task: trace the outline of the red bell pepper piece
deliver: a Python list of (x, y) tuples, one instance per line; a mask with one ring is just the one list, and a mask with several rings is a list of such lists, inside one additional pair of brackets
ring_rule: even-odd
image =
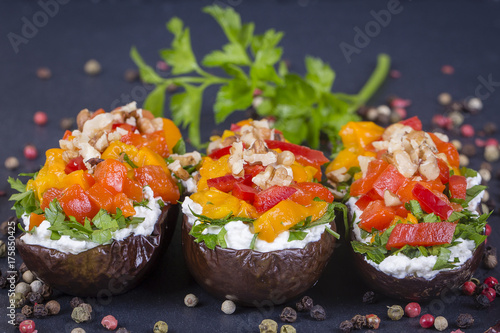
[(269, 188), (258, 193), (255, 197), (254, 206), (260, 214), (270, 209), (276, 205), (280, 202), (287, 199), (297, 191), (297, 189), (289, 186), (278, 186), (276, 185)]
[(254, 177), (261, 172), (265, 171), (265, 167), (263, 165), (259, 164), (254, 165), (244, 164), (244, 167), (243, 165), (245, 175), (250, 175), (253, 177)]
[(393, 165), (389, 165), (380, 175), (376, 180), (373, 185), (373, 189), (377, 192), (378, 195), (383, 198), (385, 190), (390, 191), (395, 194), (402, 184), (406, 181), (406, 177), (401, 174)]
[(455, 223), (447, 222), (436, 222), (434, 223), (402, 224), (397, 224), (392, 231), (386, 246), (389, 251), (392, 248), (400, 248), (407, 244), (411, 246), (429, 246), (446, 244), (451, 243), (455, 231), (456, 225)]
[(69, 160), (65, 168), (65, 173), (68, 174), (69, 174), (74, 171), (81, 170), (87, 170), (87, 169), (84, 163), (82, 155), (77, 157)]
[(405, 204), (411, 200), (417, 200), (413, 193), (412, 194), (413, 189), (417, 183), (434, 192), (443, 192), (445, 188), (445, 184), (444, 186), (439, 179), (431, 181), (418, 181), (420, 182), (410, 180), (406, 180), (402, 185), (397, 191), (396, 193), (401, 201)]
[(364, 230), (370, 232), (371, 232), (373, 227), (378, 230), (383, 230), (387, 228), (395, 217), (395, 213), (393, 209), (385, 206), (383, 200), (375, 200), (370, 202), (366, 208), (363, 212), (360, 217), (359, 227)]
[(230, 154), (230, 150), (231, 146), (227, 146), (222, 148), (214, 150), (211, 154), (208, 155), (209, 158), (216, 160), (222, 157), (223, 156)]
[(212, 178), (207, 180), (207, 185), (210, 187), (214, 187), (223, 192), (229, 193), (228, 192), (232, 191), (236, 183), (242, 183), (246, 185), (250, 186), (252, 177), (251, 175), (245, 175), (244, 177), (238, 178), (234, 177), (232, 174), (228, 174), (220, 177)]
[(62, 140), (67, 140), (69, 137), (70, 136), (72, 135), (72, 132), (68, 130), (66, 130), (63, 136)]
[(419, 202), (423, 210), (429, 213), (434, 213), (438, 216), (446, 220), (453, 212), (452, 206), (441, 197), (441, 198), (432, 191), (428, 189), (418, 182), (413, 189), (412, 193)]
[(380, 200), (382, 199), (374, 189), (372, 189), (358, 199), (355, 204), (361, 210), (365, 210), (369, 203), (374, 200)]
[(59, 199), (64, 191), (61, 190), (53, 187), (48, 189), (44, 192), (40, 205), (40, 208), (44, 210), (49, 207), (49, 205), (55, 198)]
[(439, 139), (436, 135), (432, 133), (428, 133), (431, 137), (436, 146), (437, 150), (441, 153), (443, 153), (447, 156), (448, 162), (452, 167), (454, 167), (458, 168), (460, 163), (459, 162), (459, 155), (457, 150), (453, 144), (449, 142), (445, 142)]
[(452, 175), (449, 179), (449, 188), (451, 195), (452, 198), (465, 199), (466, 199), (466, 193), (467, 185), (466, 176)]
[(400, 121), (400, 123), (406, 126), (408, 126), (412, 128), (417, 131), (421, 131), (422, 129), (422, 124), (420, 120), (417, 116), (416, 116)]
[(117, 123), (112, 125), (112, 129), (114, 130), (118, 127), (119, 127), (129, 132), (135, 132), (136, 128), (137, 127), (126, 123)]
[(241, 200), (247, 201), (248, 203), (253, 204), (255, 197), (258, 192), (256, 189), (250, 186), (240, 183), (236, 182), (232, 190), (232, 195)]
[(230, 129), (233, 132), (239, 132), (241, 130), (241, 126), (240, 126), (236, 124), (232, 123)]
[(405, 207), (405, 205), (403, 204), (401, 205), (392, 207), (392, 208), (395, 212), (395, 214), (403, 218), (406, 218), (409, 212)]
[(350, 188), (350, 196), (356, 197), (362, 195), (366, 193), (372, 189), (374, 183), (377, 179), (388, 166), (389, 165), (386, 161), (376, 159), (371, 161), (368, 166), (368, 170), (366, 176), (357, 180), (353, 182)]
[(79, 184), (74, 184), (65, 190), (61, 197), (59, 199), (60, 204), (64, 211), (67, 216), (74, 216), (79, 223), (83, 224), (86, 217), (91, 220), (99, 211), (99, 207), (93, 203), (85, 192)]
[(291, 186), (298, 189), (290, 198), (293, 201), (302, 205), (306, 206), (311, 204), (313, 200), (317, 197), (331, 204), (334, 200), (334, 196), (328, 189), (322, 185), (318, 183), (308, 182), (301, 182)]
[(440, 172), (439, 178), (442, 183), (444, 184), (448, 183), (450, 175), (450, 170), (447, 164), (443, 159), (439, 158), (437, 158), (437, 162)]

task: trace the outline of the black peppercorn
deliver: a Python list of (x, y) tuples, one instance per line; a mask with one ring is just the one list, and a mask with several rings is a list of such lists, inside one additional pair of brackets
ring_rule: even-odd
[(22, 308), (21, 313), (27, 318), (28, 318), (32, 317), (33, 313), (33, 307), (29, 305), (26, 305)]
[(482, 294), (478, 295), (475, 298), (476, 307), (479, 309), (484, 309), (490, 306), (490, 301), (486, 295)]
[(490, 287), (487, 284), (483, 283), (482, 283), (478, 285), (475, 290), (475, 293), (479, 295), (480, 294), (486, 289)]
[(350, 320), (346, 320), (342, 322), (341, 321), (339, 328), (343, 333), (348, 333), (352, 332), (353, 328), (353, 324)]
[(471, 157), (475, 155), (476, 155), (476, 147), (472, 144), (465, 144), (462, 148), (462, 154), (466, 155), (467, 157)]
[(22, 322), (28, 318), (23, 314), (21, 313), (16, 313), (15, 318), (15, 326), (19, 326), (21, 322)]
[(45, 299), (49, 298), (52, 294), (52, 292), (53, 292), (51, 287), (46, 284), (43, 284), (42, 295), (44, 298)]
[(483, 129), (485, 133), (485, 134), (490, 135), (494, 134), (497, 130), (497, 128), (496, 124), (492, 122), (489, 122), (485, 124)]
[(363, 303), (370, 304), (372, 304), (376, 302), (376, 294), (372, 291), (367, 291), (363, 296)]
[(498, 285), (495, 285), (494, 290), (495, 288), (496, 296), (499, 297), (500, 297), (500, 284), (496, 284)]
[(33, 305), (37, 303), (43, 303), (44, 299), (42, 295), (40, 293), (34, 292), (30, 292), (28, 295), (27, 300), (28, 298), (29, 302), (33, 304)]
[(310, 310), (310, 316), (314, 319), (320, 321), (325, 320), (326, 318), (326, 313), (324, 309), (321, 305), (314, 305)]
[(6, 279), (10, 281), (14, 275), (14, 281), (15, 283), (19, 282), (20, 276), (19, 272), (16, 270), (12, 271), (11, 271), (7, 274)]
[(39, 318), (44, 317), (48, 315), (48, 311), (47, 310), (43, 304), (35, 304), (33, 308), (33, 314), (35, 318)]
[(361, 315), (355, 315), (351, 320), (352, 323), (355, 329), (361, 329), (366, 326), (366, 317)]
[(310, 311), (310, 310), (314, 305), (312, 298), (311, 298), (308, 296), (304, 296), (301, 300), (301, 301), (296, 304), (297, 311), (301, 312)]
[(20, 265), (19, 270), (21, 274), (24, 274), (28, 269), (25, 263), (24, 262)]
[(292, 323), (296, 321), (297, 317), (297, 313), (293, 308), (289, 307), (285, 307), (282, 311), (280, 315), (280, 319), (284, 322), (288, 323)]
[(5, 289), (7, 285), (7, 281), (5, 277), (4, 276), (0, 276), (0, 287), (1, 289)]
[(71, 299), (70, 304), (72, 308), (78, 307), (81, 304), (85, 302), (80, 298), (78, 297), (75, 297)]
[(456, 323), (459, 328), (467, 328), (471, 327), (474, 323), (474, 319), (472, 315), (467, 313), (463, 314), (460, 314), (457, 319)]

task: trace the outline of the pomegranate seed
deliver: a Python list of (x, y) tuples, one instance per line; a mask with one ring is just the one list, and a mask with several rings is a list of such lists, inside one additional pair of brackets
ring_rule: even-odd
[(453, 67), (449, 65), (446, 65), (442, 66), (441, 70), (443, 74), (449, 75), (453, 74), (455, 70), (454, 67)]
[(401, 77), (401, 72), (398, 70), (392, 69), (394, 70), (391, 70), (389, 74), (391, 78), (397, 79)]
[(429, 328), (433, 326), (434, 322), (434, 318), (433, 316), (429, 314), (424, 314), (420, 319), (420, 323), (421, 327), (425, 328)]
[(489, 138), (491, 139), (487, 139), (485, 143), (485, 146), (498, 146), (499, 144), (498, 140), (497, 140), (493, 138)]
[(486, 142), (484, 140), (477, 138), (475, 140), (475, 145), (478, 147), (484, 147), (486, 146)]
[(464, 283), (462, 287), (462, 291), (465, 295), (469, 295), (469, 296), (474, 294), (476, 288), (476, 284), (475, 283), (471, 281), (468, 281)]
[(485, 227), (485, 235), (488, 236), (491, 234), (491, 226), (488, 224), (486, 224)]
[(413, 318), (419, 316), (421, 312), (421, 308), (419, 304), (415, 302), (410, 302), (412, 303), (408, 303), (405, 307), (405, 313), (407, 317)]
[(411, 105), (411, 101), (407, 99), (398, 98), (394, 98), (390, 103), (391, 107), (394, 108), (406, 108)]
[(487, 288), (482, 291), (482, 294), (486, 296), (490, 302), (493, 302), (495, 300), (496, 296), (496, 291), (492, 288)]
[(490, 287), (490, 288), (494, 288), (499, 283), (497, 279), (495, 277), (489, 276), (491, 277), (487, 277), (484, 281), (484, 283)]
[(114, 330), (117, 328), (118, 324), (117, 319), (113, 316), (111, 315), (107, 315), (102, 319), (101, 323), (106, 329), (110, 330)]
[(26, 145), (24, 148), (24, 154), (25, 158), (29, 160), (33, 160), (37, 158), (38, 153), (36, 147), (32, 145)]
[(461, 126), (460, 131), (462, 135), (462, 136), (467, 137), (473, 137), (475, 133), (475, 131), (474, 129), (471, 125), (467, 124), (466, 124)]
[(42, 111), (39, 111), (35, 112), (33, 119), (35, 123), (36, 124), (40, 126), (44, 126), (47, 122), (48, 121), (48, 117), (46, 113)]
[(25, 320), (21, 322), (19, 326), (19, 331), (22, 333), (34, 333), (35, 331), (35, 325), (34, 321), (30, 320)]

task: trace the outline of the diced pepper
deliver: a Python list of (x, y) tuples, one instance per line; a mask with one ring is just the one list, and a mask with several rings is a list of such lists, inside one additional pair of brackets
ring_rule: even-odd
[(97, 165), (94, 172), (94, 176), (97, 182), (99, 182), (110, 191), (115, 194), (119, 193), (123, 191), (123, 184), (124, 180), (127, 176), (127, 170), (125, 166), (117, 160), (111, 159), (107, 159)]
[(32, 212), (30, 215), (30, 221), (28, 230), (31, 231), (34, 227), (38, 227), (45, 219), (45, 215), (43, 214), (39, 214), (41, 215)]
[(419, 202), (423, 210), (429, 213), (434, 213), (445, 220), (453, 213), (453, 209), (451, 205), (442, 198), (441, 198), (434, 192), (428, 189), (418, 182), (413, 189), (412, 193)]
[(373, 188), (373, 184), (382, 173), (388, 166), (389, 164), (382, 160), (371, 160), (368, 166), (368, 170), (366, 176), (360, 179), (353, 182), (350, 189), (350, 196), (356, 197), (366, 193)]
[(227, 146), (219, 149), (215, 149), (212, 153), (207, 156), (211, 158), (211, 159), (216, 160), (222, 157), (223, 156), (228, 155), (230, 154), (230, 150), (232, 146)]
[(136, 126), (131, 125), (127, 123), (116, 123), (112, 125), (112, 129), (114, 130), (119, 127), (120, 128), (129, 132), (135, 132), (136, 128)]
[(406, 180), (402, 185), (397, 191), (396, 193), (401, 201), (405, 204), (411, 200), (417, 200), (415, 196), (414, 196), (412, 192), (414, 187), (418, 183), (432, 191), (443, 192), (445, 188), (445, 184), (444, 186), (439, 179), (432, 181), (420, 181)]
[(242, 183), (236, 182), (232, 190), (232, 195), (241, 200), (243, 200), (251, 204), (253, 204), (255, 197), (258, 192), (257, 190), (250, 186), (246, 185)]
[(166, 173), (160, 166), (154, 165), (145, 165), (147, 166), (140, 167), (134, 170), (137, 181), (143, 186), (149, 185), (153, 192), (155, 196), (160, 196), (164, 202), (175, 204), (180, 197), (180, 193), (178, 188), (176, 184), (173, 180), (169, 173)]
[(437, 222), (433, 223), (401, 224), (396, 225), (392, 231), (386, 246), (389, 251), (392, 248), (400, 248), (406, 245), (415, 246), (429, 246), (447, 244), (451, 243), (456, 226), (456, 224), (448, 222)]
[(352, 167), (359, 166), (359, 163), (358, 158), (359, 154), (348, 149), (343, 149), (343, 150), (339, 152), (335, 159), (328, 165), (325, 172), (327, 174), (332, 171), (337, 170), (343, 167), (344, 167), (348, 170)]
[(462, 199), (466, 199), (466, 198), (467, 181), (465, 176), (453, 175), (449, 177), (449, 188), (451, 195), (452, 198)]
[(83, 161), (83, 157), (81, 156), (79, 156), (75, 158), (69, 160), (65, 168), (65, 173), (68, 174), (69, 174), (74, 171), (79, 170), (87, 170), (87, 169)]
[(380, 138), (384, 132), (384, 128), (381, 127), (372, 122), (349, 122), (340, 129), (339, 135), (341, 136), (344, 147), (349, 148), (353, 148), (357, 151), (364, 149), (367, 146), (374, 141)]
[[(306, 197), (312, 197), (312, 199), (316, 198), (316, 197), (329, 203), (331, 203), (334, 201), (334, 197), (332, 193), (324, 186), (318, 183), (310, 182), (305, 182), (301, 183), (298, 183), (293, 186), (301, 191), (299, 192), (305, 192), (311, 195)], [(289, 198), (294, 201), (297, 202), (293, 197), (300, 191), (297, 191)], [(311, 205), (312, 200), (307, 202), (308, 203), (304, 205)]]
[(170, 155), (170, 151), (168, 146), (167, 141), (164, 136), (164, 131), (156, 131), (158, 132), (149, 133), (144, 135), (145, 139), (144, 143), (140, 144), (137, 148), (148, 147), (159, 155), (164, 158), (168, 157)]
[(131, 199), (136, 202), (141, 202), (143, 199), (143, 195), (142, 186), (137, 182), (127, 177), (124, 179), (123, 186), (123, 193), (125, 193), (127, 197)]
[(60, 198), (59, 201), (64, 211), (67, 216), (74, 216), (78, 222), (83, 224), (86, 217), (89, 219), (91, 219), (96, 215), (100, 208), (92, 202), (89, 197), (85, 192), (80, 185), (75, 184), (64, 190), (63, 194)]
[(361, 210), (365, 210), (369, 203), (373, 201), (374, 200), (379, 200), (381, 199), (375, 190), (371, 189), (371, 190), (361, 196), (355, 203), (357, 207)]
[(373, 184), (373, 188), (377, 193), (380, 197), (384, 197), (385, 189), (390, 191), (395, 194), (400, 187), (405, 181), (407, 179), (391, 164), (383, 171)]
[(444, 184), (448, 183), (449, 179), (450, 172), (450, 168), (449, 168), (447, 163), (442, 159), (441, 158), (437, 158), (437, 162), (440, 172), (439, 178), (442, 184)]
[(437, 150), (441, 153), (443, 153), (447, 156), (448, 162), (451, 167), (459, 168), (459, 155), (457, 150), (453, 144), (449, 142), (445, 142), (439, 139), (436, 135), (432, 133), (428, 133), (431, 137), (436, 146)]
[(209, 179), (207, 181), (207, 185), (210, 187), (214, 187), (221, 191), (226, 192), (226, 193), (232, 191), (236, 183), (242, 183), (250, 186), (252, 183), (252, 175), (246, 175), (243, 177), (235, 178), (232, 174), (228, 174), (223, 176)]
[(378, 230), (382, 230), (386, 229), (394, 218), (395, 214), (394, 210), (389, 207), (385, 207), (383, 200), (375, 200), (370, 202), (366, 208), (363, 212), (360, 217), (359, 227), (366, 231), (371, 232), (373, 228)]
[(208, 189), (207, 180), (211, 178), (221, 177), (227, 174), (232, 173), (232, 171), (228, 163), (229, 155), (225, 155), (219, 159), (215, 160), (209, 157), (204, 157), (202, 161), (202, 165), (199, 171), (201, 177), (198, 182), (197, 187), (198, 191), (200, 191)]
[(421, 131), (422, 129), (422, 124), (420, 120), (417, 116), (416, 116), (400, 121), (400, 123), (406, 126), (408, 126), (412, 128), (416, 131)]
[(239, 199), (232, 195), (218, 190), (212, 187), (207, 190), (197, 192), (191, 195), (191, 199), (199, 204), (203, 206), (203, 215), (216, 219), (225, 217), (230, 213), (235, 216), (255, 218), (259, 215), (256, 210), (251, 204)]
[(62, 140), (68, 140), (71, 135), (72, 137), (72, 132), (68, 130), (66, 130), (63, 136)]
[(179, 129), (172, 120), (164, 118), (162, 119), (163, 123), (163, 134), (166, 140), (166, 141), (168, 148), (169, 154), (173, 154), (173, 149), (178, 142), (182, 137), (181, 133)]
[(131, 145), (137, 147), (141, 145), (145, 142), (145, 139), (141, 134), (130, 132), (121, 137), (120, 141), (128, 145)]
[(254, 165), (244, 164), (243, 166), (245, 175), (250, 175), (253, 177), (254, 177), (261, 172), (265, 171), (265, 167), (263, 165), (259, 164)]
[(145, 146), (140, 148), (138, 152), (133, 161), (137, 166), (142, 166), (153, 165), (160, 166), (168, 174), (170, 174), (167, 163), (165, 161), (160, 155), (148, 147)]
[(117, 160), (121, 158), (123, 153), (126, 153), (129, 158), (133, 160), (137, 154), (138, 153), (138, 149), (134, 146), (120, 141), (113, 141), (106, 149), (102, 154), (101, 157), (103, 159), (115, 159)]
[(269, 188), (258, 193), (255, 198), (254, 205), (257, 210), (257, 212), (262, 213), (272, 208), (281, 201), (285, 200), (291, 196), (291, 195), (297, 191), (297, 189), (289, 186), (278, 186), (276, 185)]
[(89, 197), (91, 201), (92, 200), (95, 205), (109, 212), (113, 211), (114, 194), (101, 184), (101, 183), (97, 182), (92, 186), (86, 192)]
[(54, 199), (58, 199), (62, 194), (62, 190), (53, 187), (48, 189), (44, 192), (43, 197), (40, 204), (40, 208), (44, 210), (49, 207), (49, 205)]
[(407, 216), (408, 212), (406, 209), (404, 204), (401, 205), (392, 207), (392, 208), (395, 212), (396, 215), (403, 217)]
[(62, 180), (58, 185), (62, 188), (66, 188), (74, 184), (78, 184), (85, 190), (86, 190), (91, 187), (94, 183), (95, 182), (93, 177), (86, 171), (80, 170), (76, 170), (64, 177)]
[(114, 196), (113, 203), (113, 208), (112, 212), (115, 213), (118, 207), (122, 212), (123, 216), (127, 217), (132, 216), (136, 214), (135, 210), (131, 201), (124, 193), (119, 193), (118, 195)]
[(46, 151), (46, 161), (43, 167), (39, 171), (36, 179), (28, 181), (27, 190), (33, 189), (36, 194), (38, 199), (42, 198), (43, 194), (47, 189), (52, 187), (56, 187), (60, 188), (62, 182), (66, 176), (65, 170), (66, 164), (62, 157), (63, 149), (54, 148)]

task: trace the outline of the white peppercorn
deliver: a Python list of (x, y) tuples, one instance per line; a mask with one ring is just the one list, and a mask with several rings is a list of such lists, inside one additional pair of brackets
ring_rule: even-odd
[(460, 154), (459, 157), (459, 162), (460, 166), (465, 166), (465, 167), (469, 165), (470, 161), (469, 163), (469, 158), (465, 155), (464, 154)]
[(187, 294), (184, 299), (184, 304), (188, 307), (195, 307), (198, 303), (198, 299), (196, 295), (192, 294)]
[(456, 140), (452, 140), (451, 142), (455, 148), (459, 151), (462, 149), (462, 145), (461, 141), (454, 139)]
[(234, 302), (230, 300), (226, 300), (222, 303), (221, 310), (226, 314), (232, 314), (235, 312), (236, 306)]
[(16, 157), (12, 156), (11, 156), (7, 158), (4, 163), (5, 167), (10, 170), (16, 169), (19, 165), (19, 161)]
[(31, 288), (29, 284), (25, 282), (21, 282), (17, 284), (15, 288), (15, 292), (22, 293), (25, 297), (31, 290)]
[(478, 172), (481, 176), (483, 180), (483, 181), (488, 182), (491, 180), (491, 172), (489, 170), (485, 169), (480, 169)]
[(391, 112), (391, 109), (386, 105), (381, 105), (377, 107), (377, 111), (379, 115), (390, 116)]
[(453, 124), (453, 125), (458, 126), (462, 125), (464, 121), (464, 117), (462, 113), (458, 111), (452, 111), (448, 116), (451, 120)]
[(43, 283), (39, 280), (35, 280), (30, 284), (32, 292), (36, 293), (40, 293), (40, 295), (43, 291)]
[(448, 93), (444, 92), (438, 95), (438, 102), (442, 105), (447, 105), (451, 103), (452, 99), (451, 95)]
[(85, 333), (87, 332), (83, 329), (78, 327), (79, 328), (75, 328), (70, 332), (73, 333)]
[(472, 97), (474, 98), (470, 98), (467, 102), (467, 106), (469, 109), (476, 110), (482, 110), (483, 106), (483, 105), (482, 101), (478, 98), (476, 97)]
[(51, 300), (45, 304), (45, 308), (47, 309), (49, 315), (55, 315), (59, 313), (60, 311), (60, 306), (59, 302), (55, 301), (56, 300)]
[(101, 67), (100, 63), (96, 60), (94, 59), (90, 59), (85, 63), (84, 68), (85, 73), (92, 76), (98, 75), (101, 71)]
[(434, 322), (434, 326), (438, 331), (442, 331), (446, 329), (447, 329), (448, 325), (447, 319), (442, 316), (439, 316), (435, 318)]
[(28, 284), (32, 283), (35, 279), (35, 277), (33, 273), (29, 270), (28, 270), (24, 272), (22, 276), (22, 279)]
[(494, 145), (490, 145), (485, 147), (484, 156), (485, 160), (489, 162), (493, 162), (497, 161), (500, 157), (500, 153), (499, 149), (495, 146)]
[(371, 121), (375, 121), (376, 120), (378, 116), (378, 112), (377, 109), (373, 108), (371, 108), (367, 111), (366, 116), (367, 120)]
[(162, 321), (157, 321), (159, 322), (155, 323), (153, 331), (155, 333), (168, 333), (168, 325), (166, 322)]
[(83, 307), (77, 306), (79, 307), (75, 307), (72, 312), (71, 317), (75, 322), (80, 323), (85, 322), (90, 320), (91, 316), (88, 310), (84, 307)]
[(484, 190), (482, 200), (482, 202), (486, 203), (489, 200), (490, 196), (488, 191), (486, 190)]

